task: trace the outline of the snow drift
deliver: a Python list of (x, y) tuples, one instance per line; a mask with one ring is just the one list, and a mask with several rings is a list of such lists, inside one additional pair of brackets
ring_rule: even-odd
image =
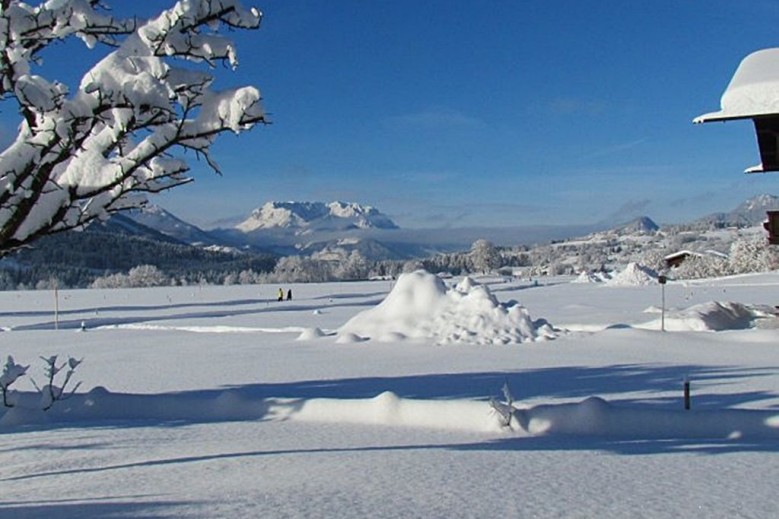
[(454, 289), (447, 289), (443, 281), (433, 274), (421, 270), (401, 275), (390, 293), (378, 306), (358, 314), (339, 329), (339, 342), (349, 342), (347, 338), (373, 339), (386, 342), (408, 339), (434, 339), (438, 344), (453, 343), (504, 344), (553, 339), (556, 335), (552, 327), (543, 319), (533, 320), (526, 309), (514, 300), (504, 304), (498, 302), (488, 288), (466, 277)]
[(34, 393), (15, 394), (16, 407), (0, 409), (0, 430), (11, 431), (40, 426), (64, 426), (69, 424), (162, 423), (198, 423), (236, 421), (291, 421), (326, 423), (342, 423), (479, 432), (505, 432), (518, 437), (560, 435), (632, 439), (684, 439), (699, 438), (739, 440), (779, 439), (779, 412), (771, 410), (726, 409), (689, 411), (644, 405), (619, 405), (593, 395), (579, 402), (518, 406), (502, 404), (511, 415), (510, 423), (504, 423), (488, 402), (469, 399), (437, 400), (402, 398), (388, 390), (372, 398), (255, 398), (230, 389), (211, 394), (199, 392), (159, 394), (137, 394), (113, 393), (102, 387), (95, 387), (88, 393), (74, 395), (45, 413), (35, 406), (38, 396)]
[[(766, 309), (756, 306), (733, 302), (724, 302), (713, 301), (702, 303), (683, 309), (669, 312), (665, 318), (665, 329), (669, 331), (719, 331), (751, 328), (757, 319), (765, 318), (770, 316)], [(648, 329), (659, 329), (661, 320), (657, 319), (636, 327)]]

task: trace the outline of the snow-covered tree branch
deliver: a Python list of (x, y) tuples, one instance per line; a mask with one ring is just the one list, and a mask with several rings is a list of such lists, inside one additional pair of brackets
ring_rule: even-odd
[[(147, 21), (112, 18), (97, 0), (49, 0), (34, 6), (17, 0), (0, 0), (0, 100), (17, 105), (21, 120), (16, 140), (0, 153), (0, 256), (41, 236), (78, 227), (117, 211), (142, 204), (145, 193), (162, 191), (189, 182), (188, 166), (176, 152), (193, 151), (219, 172), (208, 151), (216, 136), (224, 132), (241, 132), (266, 121), (258, 90), (251, 86), (221, 91), (213, 90), (211, 68), (221, 62), (234, 68), (238, 64), (234, 45), (218, 33), (219, 28), (258, 29), (262, 15), (255, 9), (245, 9), (238, 0), (181, 0), (155, 18)], [(76, 37), (91, 48), (101, 43), (114, 49), (84, 74), (80, 84), (71, 91), (65, 84), (39, 76), (41, 51), (54, 42)], [(204, 70), (182, 65), (181, 60), (204, 64)]]

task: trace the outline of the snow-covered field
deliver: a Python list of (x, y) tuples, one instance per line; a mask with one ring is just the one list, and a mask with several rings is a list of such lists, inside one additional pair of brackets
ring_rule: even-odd
[[(448, 287), (419, 273), (398, 281), (293, 285), (294, 301), (275, 302), (276, 286), (194, 287), (59, 292), (56, 331), (53, 292), (3, 292), (0, 301), (0, 352), (31, 368), (14, 385), (16, 407), (0, 412), (0, 517), (565, 517), (774, 517), (779, 463), (779, 327), (771, 312), (779, 302), (779, 273), (665, 285), (666, 313), (661, 320), (661, 287), (655, 284), (572, 283), (573, 277), (528, 281), (478, 280)], [(44, 383), (42, 357), (84, 358), (72, 380), (83, 382), (74, 395), (43, 413), (31, 379)], [(692, 410), (683, 410), (683, 381), (690, 381)], [(509, 408), (504, 386), (515, 400)]]

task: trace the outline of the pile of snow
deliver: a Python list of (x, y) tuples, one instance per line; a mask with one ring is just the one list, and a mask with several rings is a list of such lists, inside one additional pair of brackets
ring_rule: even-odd
[[(669, 331), (719, 331), (739, 329), (743, 329), (751, 327), (756, 319), (768, 317), (768, 312), (758, 307), (734, 302), (722, 302), (713, 301), (695, 305), (688, 308), (671, 312), (664, 317), (664, 328)], [(660, 329), (660, 318), (637, 327), (648, 329)]]
[(319, 327), (315, 327), (313, 328), (307, 328), (302, 331), (298, 337), (298, 340), (310, 340), (322, 337), (326, 335)]
[(441, 278), (422, 270), (401, 275), (389, 295), (377, 306), (356, 315), (339, 329), (339, 342), (370, 339), (389, 342), (407, 339), (434, 339), (438, 344), (449, 343), (503, 344), (551, 339), (557, 336), (551, 326), (544, 320), (532, 320), (527, 310), (515, 301), (504, 304), (498, 302), (486, 286), (481, 285), (466, 277), (454, 288), (448, 290)]
[(657, 273), (653, 270), (647, 267), (631, 261), (624, 270), (611, 278), (606, 284), (610, 286), (635, 286), (648, 285), (657, 283)]

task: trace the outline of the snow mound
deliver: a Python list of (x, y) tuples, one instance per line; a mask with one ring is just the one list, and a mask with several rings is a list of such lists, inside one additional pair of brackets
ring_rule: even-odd
[(465, 278), (454, 288), (448, 290), (441, 278), (422, 270), (401, 275), (390, 293), (379, 305), (356, 315), (339, 329), (339, 340), (351, 335), (381, 341), (411, 339), (433, 339), (439, 344), (455, 343), (504, 344), (551, 339), (557, 337), (552, 327), (544, 320), (532, 320), (526, 308), (514, 301), (505, 304), (499, 303), (487, 287), (479, 284), (469, 278)]
[(616, 405), (599, 397), (592, 396), (578, 403), (540, 405), (524, 409), (516, 409), (514, 414), (521, 428), (532, 436), (560, 434), (572, 436), (590, 436), (637, 439), (641, 438), (668, 439), (718, 438), (734, 440), (741, 439), (776, 439), (779, 435), (776, 425), (776, 414), (772, 411), (737, 409), (725, 409), (706, 411), (667, 410), (643, 406), (628, 406)]
[(657, 273), (653, 270), (647, 267), (634, 262), (630, 262), (623, 271), (617, 274), (610, 280), (606, 284), (610, 286), (635, 286), (648, 285), (657, 283)]
[[(756, 307), (740, 303), (712, 301), (695, 305), (666, 315), (665, 320), (665, 329), (671, 331), (718, 331), (750, 328), (755, 320), (766, 316), (765, 312)], [(659, 329), (661, 320), (657, 319), (637, 327), (648, 329)]]
[(319, 327), (315, 327), (313, 328), (307, 328), (302, 331), (296, 340), (304, 341), (302, 340), (311, 340), (322, 337), (326, 335)]

